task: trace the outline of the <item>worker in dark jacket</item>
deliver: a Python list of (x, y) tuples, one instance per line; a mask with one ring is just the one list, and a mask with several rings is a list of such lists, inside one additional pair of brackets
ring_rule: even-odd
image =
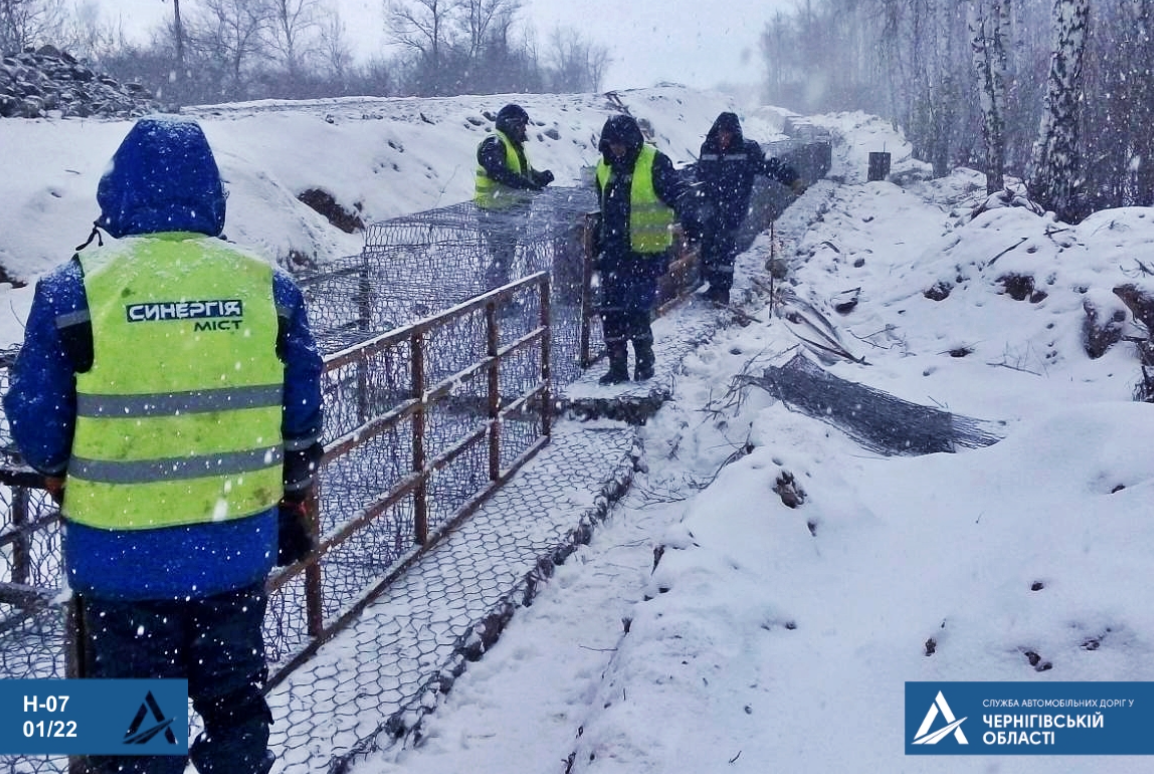
[(799, 196), (805, 189), (805, 184), (793, 168), (776, 158), (767, 159), (758, 143), (744, 138), (738, 116), (731, 112), (722, 112), (711, 127), (701, 148), (697, 171), (698, 181), (710, 215), (703, 219), (700, 253), (703, 277), (709, 284), (705, 294), (710, 301), (729, 304), (736, 254), (736, 235), (747, 215), (755, 176), (764, 174), (786, 186)]
[[(43, 474), (64, 516), (63, 552), (68, 586), (77, 596), (83, 622), (82, 675), (87, 678), (187, 679), (190, 698), (205, 727), (190, 748), (190, 757), (201, 774), (267, 774), (275, 759), (267, 745), (271, 715), (261, 689), (267, 675), (262, 628), (266, 603), (265, 580), (273, 564), (301, 559), (311, 536), (296, 529), (321, 451), (321, 359), (309, 330), (303, 296), (287, 272), (218, 238), (224, 226), (225, 194), (213, 155), (199, 125), (189, 120), (148, 118), (134, 124), (97, 188), (101, 227), (117, 240), (86, 249), (38, 282), (4, 408), (23, 460)], [(187, 763), (180, 755), (90, 757), (86, 771), (183, 774)]]
[(685, 188), (668, 157), (646, 142), (635, 119), (627, 115), (617, 115), (608, 119), (603, 128), (598, 146), (602, 156), (595, 171), (600, 208), (599, 251), (598, 264), (601, 279), (603, 334), (609, 361), (609, 371), (599, 379), (602, 384), (616, 384), (629, 380), (628, 361), (628, 343), (632, 341), (635, 360), (634, 378), (641, 382), (654, 376), (655, 359), (650, 321), (659, 277), (666, 269), (675, 217), (674, 208), (683, 200)]
[(529, 115), (519, 104), (507, 104), (497, 113), (493, 132), (478, 145), (474, 201), (481, 213), (481, 228), (489, 248), (490, 264), (486, 269), (485, 286), (490, 289), (508, 283), (517, 245), (517, 231), (527, 214), (531, 193), (541, 190), (554, 180), (553, 172), (533, 170), (523, 147), (528, 138)]

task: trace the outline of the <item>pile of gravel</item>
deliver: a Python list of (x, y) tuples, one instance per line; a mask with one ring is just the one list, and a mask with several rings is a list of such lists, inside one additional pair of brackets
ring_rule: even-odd
[(21, 53), (4, 57), (0, 62), (0, 118), (35, 118), (57, 115), (63, 117), (86, 117), (131, 118), (158, 111), (158, 106), (150, 92), (138, 84), (122, 84), (83, 65), (70, 55), (51, 46), (44, 46), (36, 50), (28, 49)]

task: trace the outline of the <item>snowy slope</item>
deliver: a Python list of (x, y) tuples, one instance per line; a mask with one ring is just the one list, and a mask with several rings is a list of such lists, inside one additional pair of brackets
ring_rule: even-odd
[[(489, 117), (511, 100), (527, 108), (534, 123), (527, 149), (534, 167), (554, 170), (558, 185), (579, 185), (584, 167), (597, 163), (596, 141), (606, 117), (624, 108), (652, 123), (662, 148), (677, 164), (691, 162), (717, 112), (734, 109), (729, 96), (670, 87), (618, 93), (612, 100), (602, 95), (502, 95), (437, 99), (333, 99), (306, 103), (264, 102), (187, 109), (202, 125), (215, 153), (230, 193), (226, 236), (284, 260), (292, 249), (317, 260), (360, 252), (361, 238), (335, 229), (295, 198), (312, 187), (326, 190), (341, 205), (369, 222), (472, 199), (476, 147), (493, 125)], [(126, 121), (46, 120), (0, 122), (0, 176), (6, 206), (0, 209), (0, 266), (23, 281), (68, 257), (70, 247), (85, 240), (96, 215), (95, 184), (130, 125)], [(766, 141), (779, 136), (752, 135)]]

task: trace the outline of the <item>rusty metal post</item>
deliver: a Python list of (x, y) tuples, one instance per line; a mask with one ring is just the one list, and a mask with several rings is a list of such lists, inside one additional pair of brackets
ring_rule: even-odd
[(485, 306), (486, 326), (486, 351), (490, 361), (487, 376), (487, 405), (489, 420), (489, 479), (495, 481), (499, 479), (501, 466), (500, 399), (499, 360), (499, 331), (496, 310), (496, 302), (490, 302)]
[(30, 495), (28, 487), (15, 485), (11, 488), (12, 494), (11, 523), (15, 534), (12, 546), (12, 573), (11, 582), (21, 584), (27, 584), (30, 576), (30, 550), (29, 537), (25, 530), (29, 520), (28, 516)]
[(890, 172), (891, 160), (891, 154), (887, 152), (869, 152), (868, 157), (868, 166), (867, 177), (868, 181), (884, 181), (888, 176)]
[(78, 679), (84, 677), (84, 664), (83, 651), (84, 645), (83, 602), (79, 595), (73, 594), (62, 606), (63, 624), (63, 639), (65, 677), (69, 679)]
[[(358, 278), (357, 303), (359, 329), (367, 337), (371, 330), (371, 316), (372, 312), (371, 299), (372, 290), (369, 275), (369, 265), (367, 256), (362, 252), (361, 266)], [(360, 358), (357, 364), (357, 391), (356, 396), (358, 416), (359, 421), (363, 423), (368, 419), (371, 413), (371, 403), (369, 397), (370, 390), (369, 365), (365, 358)]]
[(593, 262), (595, 257), (593, 253), (594, 230), (595, 226), (595, 213), (587, 213), (584, 220), (582, 273), (580, 303), (580, 324), (578, 361), (581, 368), (586, 370), (592, 363), (590, 348), (591, 333), (590, 326), (590, 320), (593, 314), (592, 293)]
[[(323, 583), (321, 563), (317, 561), (308, 565), (305, 570), (305, 595), (307, 630), (311, 637), (321, 637), (324, 632)], [(316, 485), (308, 494), (305, 501), (308, 529), (315, 539), (319, 533), (319, 506), (320, 500), (317, 489), (320, 485), (319, 477)]]
[(551, 435), (552, 415), (551, 367), (550, 359), (551, 343), (551, 288), (548, 274), (542, 280), (540, 286), (540, 321), (543, 332), (541, 340), (541, 377), (544, 384), (541, 401), (541, 423), (542, 435), (547, 437)]
[(425, 393), (424, 334), (419, 330), (413, 332), (411, 340), (411, 365), (413, 398), (418, 401), (412, 415), (413, 434), (412, 459), (412, 469), (419, 477), (414, 488), (414, 535), (417, 545), (426, 545), (428, 538), (428, 518), (426, 461), (425, 440), (425, 424), (426, 416)]

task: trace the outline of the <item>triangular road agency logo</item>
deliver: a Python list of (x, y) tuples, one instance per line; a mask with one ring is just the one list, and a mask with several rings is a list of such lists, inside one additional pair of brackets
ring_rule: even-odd
[[(956, 719), (940, 690), (931, 706), (914, 737), (913, 744), (918, 745), (934, 745), (952, 733), (957, 743), (965, 746), (968, 742), (960, 726), (967, 718)], [(947, 724), (932, 732), (930, 730), (940, 713)]]
[[(123, 740), (124, 744), (146, 744), (159, 734), (163, 732), (165, 738), (169, 744), (177, 745), (177, 739), (171, 728), (174, 719), (165, 717), (151, 691), (149, 691), (139, 708), (127, 731)], [(155, 722), (145, 727), (145, 719), (150, 713)]]

